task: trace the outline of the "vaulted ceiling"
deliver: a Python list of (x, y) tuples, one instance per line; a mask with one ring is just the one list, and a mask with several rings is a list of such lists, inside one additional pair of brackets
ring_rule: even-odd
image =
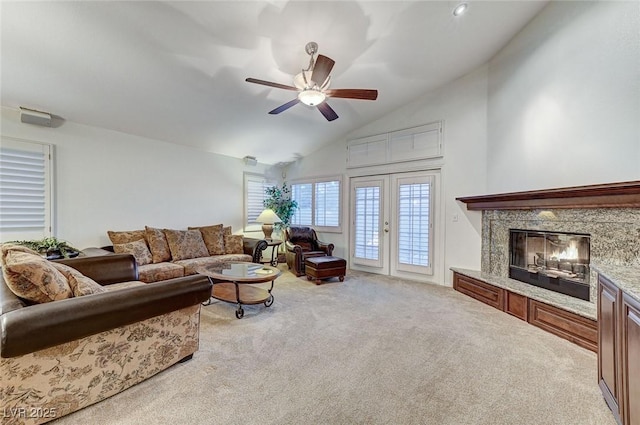
[[(453, 17), (454, 1), (239, 1), (9, 2), (1, 2), (1, 104), (10, 108), (26, 107), (49, 112), (64, 120), (188, 146), (233, 157), (256, 156), (259, 161), (270, 164), (289, 161), (308, 154), (329, 143), (485, 63), (545, 6), (546, 1), (470, 1), (466, 15)], [(314, 108), (300, 104), (276, 116), (267, 112), (295, 98), (295, 92), (246, 83), (247, 76), (292, 86), (292, 77), (307, 66), (309, 58), (303, 47), (310, 41), (318, 42), (320, 53), (335, 60), (330, 87), (378, 89), (378, 101), (328, 99), (340, 119), (329, 122)]]

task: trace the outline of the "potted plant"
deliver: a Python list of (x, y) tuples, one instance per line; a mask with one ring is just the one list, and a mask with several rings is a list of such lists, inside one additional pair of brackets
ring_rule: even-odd
[(64, 258), (72, 258), (78, 256), (81, 251), (71, 245), (54, 237), (48, 237), (39, 240), (21, 241), (16, 241), (10, 242), (25, 246), (39, 253), (49, 260)]
[(289, 226), (292, 217), (298, 206), (296, 201), (291, 199), (291, 191), (287, 186), (285, 181), (281, 187), (275, 186), (266, 189), (265, 192), (268, 197), (263, 202), (264, 207), (273, 210), (282, 221), (281, 223), (276, 223), (274, 226), (276, 230), (281, 231)]

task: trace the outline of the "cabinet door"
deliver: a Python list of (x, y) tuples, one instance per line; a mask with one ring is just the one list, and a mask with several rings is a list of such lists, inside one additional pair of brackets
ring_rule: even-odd
[(624, 419), (623, 423), (627, 425), (640, 425), (640, 303), (628, 295), (623, 293), (622, 306), (622, 335), (621, 339), (622, 361), (622, 385), (623, 389), (622, 394), (623, 398), (622, 411)]
[(602, 276), (599, 276), (598, 282), (598, 381), (604, 397), (608, 405), (619, 423), (621, 414), (619, 406), (621, 384), (619, 351), (618, 344), (619, 337), (618, 334), (617, 317), (620, 295), (619, 289)]

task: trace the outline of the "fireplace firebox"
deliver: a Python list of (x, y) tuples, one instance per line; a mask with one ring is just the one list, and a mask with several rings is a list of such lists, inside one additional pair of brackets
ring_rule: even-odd
[(589, 301), (590, 297), (590, 262), (590, 235), (584, 234), (528, 230), (510, 229), (509, 254), (510, 252), (509, 277), (527, 283), (581, 299)]

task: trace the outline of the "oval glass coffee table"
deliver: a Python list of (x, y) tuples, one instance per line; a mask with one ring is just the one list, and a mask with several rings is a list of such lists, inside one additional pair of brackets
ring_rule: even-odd
[[(276, 278), (281, 274), (280, 270), (274, 267), (260, 264), (243, 262), (230, 262), (217, 265), (201, 266), (196, 269), (197, 273), (207, 276), (213, 285), (211, 298), (230, 303), (237, 304), (236, 317), (240, 320), (244, 315), (243, 305), (254, 305), (263, 303), (267, 308), (273, 304), (274, 298), (271, 292)], [(271, 282), (270, 289), (265, 289), (250, 285)], [(203, 305), (210, 305), (211, 300)]]

